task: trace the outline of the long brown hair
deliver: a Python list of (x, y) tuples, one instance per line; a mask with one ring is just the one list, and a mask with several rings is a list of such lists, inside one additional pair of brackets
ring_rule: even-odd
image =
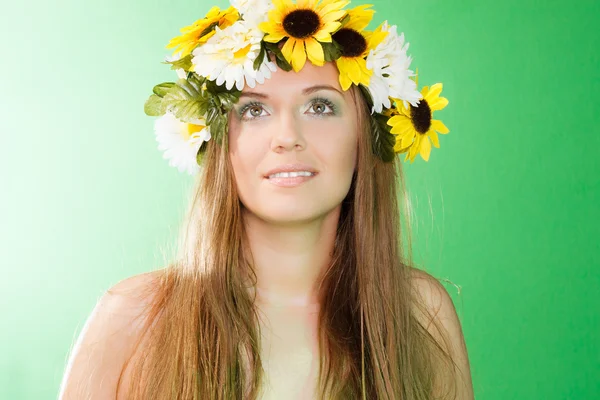
[[(342, 203), (332, 259), (320, 281), (319, 345), (320, 357), (318, 391), (322, 399), (354, 399), (429, 400), (433, 398), (454, 398), (455, 387), (439, 388), (436, 377), (458, 370), (446, 346), (441, 346), (417, 319), (415, 313), (427, 313), (424, 303), (411, 283), (413, 266), (404, 177), (399, 156), (393, 163), (385, 163), (373, 154), (368, 108), (362, 95), (353, 85), (352, 96), (358, 110), (356, 123), (359, 129), (357, 168), (348, 194)], [(209, 142), (181, 231), (176, 259), (169, 263), (151, 289), (152, 301), (148, 302), (143, 350), (136, 351), (138, 356), (131, 369), (131, 382), (127, 392), (132, 400), (167, 399), (258, 399), (263, 381), (263, 371), (259, 352), (260, 336), (257, 311), (247, 289), (248, 278), (255, 282), (254, 268), (245, 256), (247, 247), (242, 219), (242, 206), (236, 188), (225, 135), (223, 146)]]

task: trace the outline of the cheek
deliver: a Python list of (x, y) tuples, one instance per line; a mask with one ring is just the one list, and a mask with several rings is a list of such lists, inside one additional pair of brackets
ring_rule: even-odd
[(343, 173), (345, 170), (352, 174), (356, 163), (358, 142), (356, 129), (352, 126), (346, 124), (335, 126), (328, 130), (328, 134), (322, 136), (322, 142), (317, 145), (322, 153), (327, 153), (323, 161), (328, 165), (335, 168), (337, 173)]
[(242, 136), (230, 135), (229, 150), (230, 158), (235, 178), (235, 183), (237, 187), (240, 199), (247, 207), (247, 200), (255, 196), (261, 181), (259, 174), (259, 166), (264, 156), (263, 146), (255, 141), (251, 140), (250, 135), (240, 135)]
[(316, 143), (318, 156), (327, 173), (323, 175), (324, 180), (323, 185), (336, 192), (331, 194), (336, 198), (340, 196), (343, 198), (349, 189), (356, 166), (357, 158), (357, 134), (354, 127), (345, 125), (342, 126), (338, 126), (328, 131), (327, 139), (321, 139), (317, 145)]

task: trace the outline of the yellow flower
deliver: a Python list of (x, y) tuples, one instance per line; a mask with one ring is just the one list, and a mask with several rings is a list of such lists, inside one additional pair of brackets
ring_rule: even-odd
[(180, 58), (187, 56), (200, 44), (204, 43), (215, 34), (214, 26), (218, 26), (221, 30), (231, 25), (239, 19), (239, 12), (232, 6), (222, 11), (218, 6), (213, 6), (204, 18), (198, 20), (194, 23), (181, 29), (181, 35), (172, 39), (165, 48), (171, 48), (175, 47), (174, 55), (181, 51)]
[(367, 67), (365, 58), (371, 50), (376, 48), (388, 35), (388, 31), (382, 31), (381, 26), (373, 32), (363, 31), (369, 24), (375, 11), (367, 8), (373, 5), (362, 5), (348, 11), (349, 19), (347, 23), (340, 29), (332, 35), (333, 39), (342, 46), (342, 56), (335, 61), (340, 72), (339, 81), (343, 90), (348, 90), (352, 83), (356, 85), (361, 84), (368, 86), (373, 72)]
[(298, 0), (294, 5), (291, 0), (273, 0), (274, 8), (268, 13), (268, 21), (262, 22), (258, 27), (267, 34), (262, 40), (272, 43), (277, 43), (283, 39), (288, 38), (281, 50), (284, 57), (296, 72), (300, 71), (305, 64), (307, 56), (313, 64), (320, 66), (325, 64), (324, 52), (320, 42), (332, 42), (331, 34), (341, 27), (339, 20), (345, 16), (346, 11), (341, 9), (350, 2), (346, 0)]
[(446, 134), (450, 131), (441, 121), (432, 119), (433, 112), (443, 109), (448, 104), (448, 100), (440, 96), (443, 86), (441, 83), (435, 83), (430, 89), (426, 86), (422, 89), (421, 93), (423, 97), (416, 108), (409, 104), (407, 109), (401, 100), (393, 99), (398, 107), (390, 118), (387, 123), (392, 127), (390, 132), (396, 135), (396, 143), (393, 150), (397, 153), (402, 153), (407, 152), (405, 160), (411, 159), (411, 164), (419, 153), (425, 161), (428, 161), (432, 144), (439, 149), (439, 142), (437, 133)]

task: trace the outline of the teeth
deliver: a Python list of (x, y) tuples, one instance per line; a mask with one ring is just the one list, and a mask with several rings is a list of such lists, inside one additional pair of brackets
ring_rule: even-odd
[(314, 175), (313, 173), (306, 171), (297, 171), (293, 172), (282, 172), (270, 175), (269, 174), (269, 179), (277, 177), (291, 177), (306, 176), (310, 176)]

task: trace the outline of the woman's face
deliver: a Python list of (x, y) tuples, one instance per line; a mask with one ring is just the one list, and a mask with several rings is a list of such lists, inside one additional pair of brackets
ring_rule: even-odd
[[(229, 119), (229, 152), (241, 201), (248, 210), (263, 220), (280, 223), (305, 221), (321, 217), (338, 207), (349, 191), (357, 156), (357, 143), (356, 108), (350, 91), (344, 92), (338, 83), (338, 71), (335, 65), (329, 62), (320, 67), (307, 62), (300, 72), (278, 70), (262, 84), (257, 84), (255, 88), (245, 88)], [(304, 164), (316, 171), (316, 175), (295, 186), (279, 186), (266, 176), (271, 170), (285, 164)]]

